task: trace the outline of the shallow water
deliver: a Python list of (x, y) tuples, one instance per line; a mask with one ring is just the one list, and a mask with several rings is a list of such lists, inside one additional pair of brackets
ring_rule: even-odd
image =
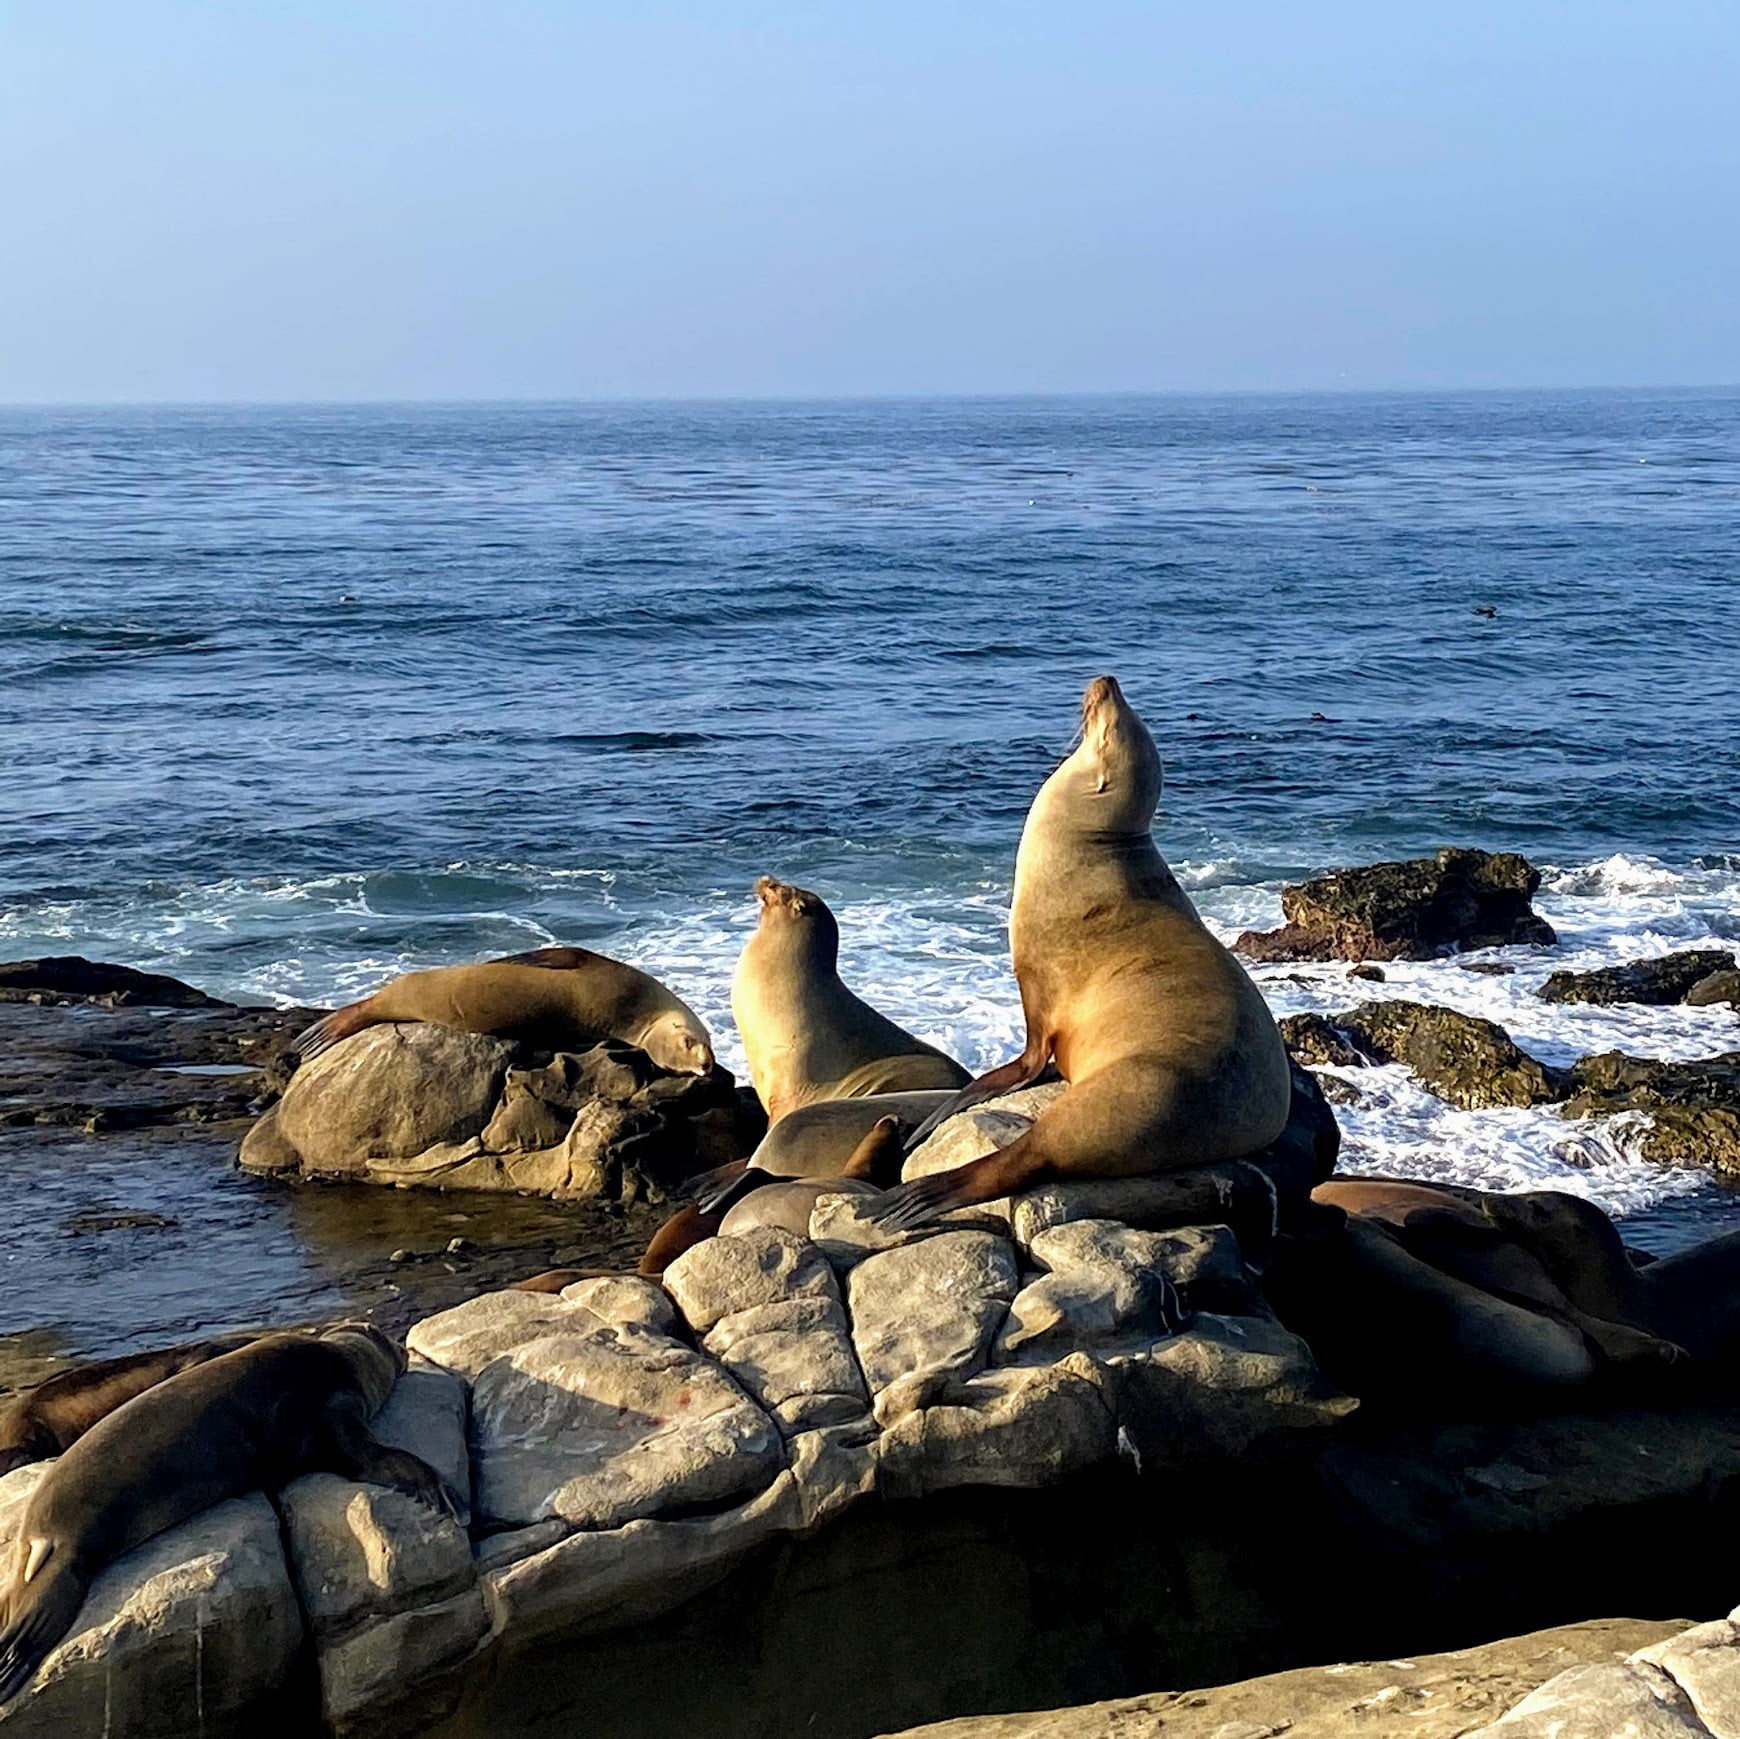
[[(1, 953), (80, 952), (173, 972), (221, 995), (318, 1003), (367, 989), (390, 972), (562, 940), (591, 944), (654, 968), (706, 1015), (735, 1064), (727, 987), (763, 871), (818, 887), (841, 915), (848, 980), (890, 1013), (979, 1067), (1013, 1053), (1020, 1025), (1003, 933), (1015, 842), (1030, 794), (1069, 743), (1080, 685), (1102, 668), (1118, 673), (1167, 755), (1161, 846), (1223, 932), (1277, 920), (1280, 882), (1309, 871), (1460, 843), (1522, 850), (1548, 869), (1542, 905), (1565, 945), (1491, 978), (1438, 962), (1349, 985), (1340, 966), (1259, 972), (1279, 1012), (1406, 994), (1491, 1016), (1550, 1061), (1614, 1046), (1665, 1057), (1740, 1048), (1730, 1012), (1550, 1007), (1531, 994), (1548, 971), (1740, 937), (1740, 748), (1730, 678), (1740, 621), (1740, 395), (1681, 393), (804, 404), (0, 412)], [(1714, 1184), (1637, 1161), (1624, 1126), (1565, 1123), (1549, 1112), (1454, 1112), (1390, 1071), (1344, 1116), (1349, 1167), (1585, 1190), (1660, 1244), (1740, 1219)]]

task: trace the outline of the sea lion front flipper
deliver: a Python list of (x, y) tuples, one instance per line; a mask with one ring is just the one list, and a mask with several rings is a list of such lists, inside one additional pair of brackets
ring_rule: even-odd
[(0, 1706), (24, 1688), (42, 1662), (71, 1629), (87, 1593), (87, 1585), (64, 1552), (57, 1563), (51, 1552), (28, 1582), (21, 1577), (6, 1597), (0, 1634)]
[(440, 1474), (421, 1458), (409, 1452), (380, 1443), (370, 1434), (359, 1397), (339, 1396), (327, 1410), (328, 1450), (322, 1468), (358, 1482), (384, 1486), (401, 1492), (458, 1523), (459, 1509)]
[(374, 1018), (363, 1011), (367, 999), (336, 1010), (313, 1023), (296, 1037), (291, 1045), (304, 1063), (311, 1061), (342, 1040), (374, 1024)]
[(1043, 1073), (1050, 1061), (1050, 1050), (1048, 1045), (1044, 1054), (1035, 1063), (1031, 1047), (1014, 1059), (979, 1076), (941, 1105), (906, 1138), (903, 1144), (903, 1152), (909, 1156), (945, 1121), (987, 1099), (1016, 1091), (1033, 1084)]
[[(744, 1181), (752, 1168), (747, 1160), (737, 1160), (689, 1178), (673, 1192), (678, 1199), (692, 1201), (700, 1212), (709, 1214), (721, 1212), (740, 1196), (736, 1186)], [(759, 1187), (760, 1178), (749, 1183), (749, 1188)], [(763, 1173), (763, 1179), (771, 1175)]]

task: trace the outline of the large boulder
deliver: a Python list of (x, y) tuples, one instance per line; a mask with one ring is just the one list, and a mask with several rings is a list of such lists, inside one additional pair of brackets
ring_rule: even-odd
[(738, 1158), (736, 1092), (723, 1069), (701, 1080), (662, 1071), (635, 1048), (610, 1041), (582, 1053), (541, 1053), (501, 1040), (424, 1022), (371, 1027), (304, 1064), (242, 1143), (242, 1166), (262, 1173), (425, 1187), (506, 1191), (557, 1199), (660, 1200), (674, 1182), (698, 1169)]
[(1256, 961), (1429, 959), (1449, 952), (1514, 944), (1551, 945), (1557, 940), (1553, 929), (1531, 907), (1540, 883), (1540, 872), (1518, 855), (1447, 847), (1431, 858), (1382, 863), (1338, 872), (1286, 887), (1281, 895), (1285, 925), (1271, 932), (1244, 932), (1234, 945), (1239, 952)]
[(1735, 954), (1720, 950), (1688, 950), (1585, 972), (1559, 971), (1550, 975), (1535, 993), (1544, 1000), (1556, 1003), (1674, 1005), (1686, 1002), (1693, 989), (1716, 974), (1736, 971)]
[(1705, 1167), (1740, 1174), (1740, 1050), (1694, 1061), (1674, 1062), (1635, 1058), (1617, 1051), (1581, 1058), (1569, 1072), (1570, 1092), (1563, 1109), (1567, 1117), (1582, 1118), (1628, 1112), (1645, 1113), (1646, 1122), (1635, 1138), (1644, 1157), (1664, 1163)]
[[(216, 1739), (245, 1739), (276, 1726), (294, 1695), (304, 1626), (281, 1546), (277, 1517), (266, 1497), (255, 1495), (218, 1505), (120, 1558), (97, 1577), (70, 1631), (0, 1716), (5, 1739), (62, 1739), (81, 1734), (126, 1734), (131, 1739), (179, 1739), (194, 1727)], [(9, 1564), (27, 1499), (53, 1463), (37, 1463), (0, 1479), (0, 1561)]]

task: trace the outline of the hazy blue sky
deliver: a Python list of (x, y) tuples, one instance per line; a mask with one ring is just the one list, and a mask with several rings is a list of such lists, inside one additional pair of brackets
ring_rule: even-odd
[(0, 400), (504, 397), (1707, 383), (1740, 382), (1740, 4), (1735, 0), (1512, 0), (1457, 4), (905, 0), (625, 0), (615, 5), (499, 0), (0, 1)]

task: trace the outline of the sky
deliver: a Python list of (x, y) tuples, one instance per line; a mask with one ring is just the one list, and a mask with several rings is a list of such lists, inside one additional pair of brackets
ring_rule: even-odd
[(1740, 384), (1740, 6), (1733, 0), (1463, 0), (1443, 6), (1286, 0), (1043, 0), (621, 0), (616, 4), (419, 0), (0, 0), (0, 402), (795, 396)]

